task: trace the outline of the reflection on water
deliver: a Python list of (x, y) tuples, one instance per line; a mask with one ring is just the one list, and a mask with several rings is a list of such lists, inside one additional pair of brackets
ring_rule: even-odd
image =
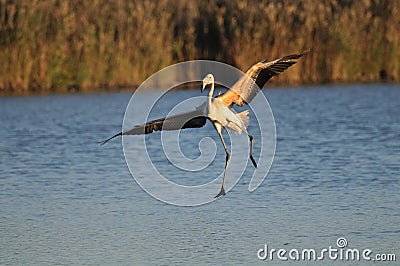
[[(399, 189), (400, 157), (400, 91), (397, 85), (363, 85), (269, 90), (265, 92), (274, 113), (277, 129), (277, 147), (275, 159), (269, 175), (260, 188), (253, 193), (247, 191), (252, 165), (248, 165), (243, 177), (232, 191), (216, 202), (195, 208), (183, 208), (164, 204), (147, 195), (132, 179), (125, 163), (120, 139), (99, 148), (98, 142), (120, 130), (123, 114), (131, 94), (118, 93), (114, 94), (0, 98), (0, 168), (0, 245), (1, 249), (0, 260), (1, 264), (102, 264), (134, 265), (143, 264), (230, 264), (268, 263), (257, 260), (257, 251), (266, 243), (275, 248), (324, 248), (334, 246), (338, 237), (345, 236), (351, 247), (369, 248), (377, 252), (399, 253), (400, 241)], [(217, 154), (213, 166), (193, 174), (175, 172), (165, 160), (157, 160), (159, 167), (171, 172), (173, 178), (189, 185), (199, 179), (210, 180), (217, 174), (215, 169), (224, 169), (223, 149), (217, 140)], [(199, 146), (190, 137), (192, 132), (202, 136), (216, 137), (212, 127), (208, 126), (183, 134), (187, 156), (199, 156)], [(175, 102), (199, 94), (198, 91), (184, 91), (173, 94)], [(159, 151), (159, 132), (148, 137), (154, 139), (149, 150)], [(174, 102), (167, 101), (160, 108), (168, 109)]]

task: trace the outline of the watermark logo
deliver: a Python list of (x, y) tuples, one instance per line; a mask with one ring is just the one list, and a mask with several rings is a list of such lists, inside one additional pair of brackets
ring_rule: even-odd
[(283, 261), (320, 261), (324, 260), (345, 261), (396, 261), (396, 254), (392, 253), (374, 253), (372, 249), (368, 248), (364, 248), (362, 249), (349, 247), (347, 239), (343, 237), (339, 237), (336, 242), (336, 246), (329, 246), (326, 248), (317, 249), (309, 248), (298, 249), (298, 248), (287, 249), (281, 248), (270, 248), (267, 243), (257, 253), (258, 260), (267, 260), (272, 261), (276, 260)]
[(336, 243), (339, 248), (343, 248), (347, 246), (347, 244), (348, 244), (346, 239), (343, 237), (339, 237), (336, 242)]
[[(217, 133), (212, 127), (155, 132), (148, 135), (123, 135), (122, 142), (126, 162), (133, 178), (148, 194), (166, 203), (181, 206), (194, 206), (204, 204), (215, 200), (215, 196), (221, 188), (224, 168), (215, 166), (215, 160), (225, 161), (225, 155), (217, 158), (217, 149), (224, 147), (219, 141)], [(214, 97), (218, 95), (219, 91), (224, 92), (222, 87), (231, 88), (245, 73), (229, 65), (215, 61), (197, 60), (176, 64), (163, 69), (151, 76), (139, 86), (132, 96), (126, 110), (123, 123), (123, 132), (130, 130), (133, 126), (144, 124), (149, 121), (192, 111), (207, 101), (208, 91), (201, 93), (200, 89), (201, 81), (208, 73), (212, 73), (216, 83)], [(246, 134), (237, 134), (229, 130), (224, 131), (223, 135), (227, 144), (231, 156), (225, 186), (226, 193), (234, 187), (247, 169), (246, 175), (249, 179), (249, 191), (254, 191), (265, 179), (272, 164), (276, 146), (276, 132), (274, 118), (268, 102), (264, 94), (260, 92), (249, 104), (234, 111), (238, 113), (248, 109), (250, 113), (250, 120), (249, 133), (254, 136), (254, 156), (259, 166), (255, 169), (249, 159), (249, 140)], [(178, 86), (194, 82), (198, 83), (198, 93), (193, 93), (193, 97), (175, 100), (177, 93), (170, 91)], [(192, 183), (185, 183), (189, 178)], [(195, 117), (187, 117), (188, 121)], [(215, 140), (209, 136), (216, 136)], [(179, 172), (179, 178), (175, 177)]]

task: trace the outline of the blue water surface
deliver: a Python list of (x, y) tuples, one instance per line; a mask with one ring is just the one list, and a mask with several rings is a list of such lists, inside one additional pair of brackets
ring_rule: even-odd
[[(297, 249), (337, 247), (336, 240), (345, 236), (349, 247), (361, 249), (370, 248), (374, 253), (394, 253), (400, 261), (400, 90), (398, 85), (384, 84), (303, 87), (265, 90), (275, 118), (277, 133), (277, 147), (274, 161), (267, 178), (257, 190), (251, 193), (247, 190), (250, 177), (245, 174), (253, 169), (251, 163), (236, 187), (219, 200), (199, 207), (177, 207), (158, 201), (144, 192), (133, 179), (126, 165), (120, 138), (100, 147), (98, 142), (121, 130), (124, 111), (132, 94), (126, 93), (21, 97), (0, 97), (0, 264), (9, 265), (243, 265), (255, 264), (266, 265), (273, 262), (259, 260), (256, 253), (267, 244), (269, 248)], [(224, 152), (211, 125), (199, 129), (187, 129), (182, 136), (190, 142), (192, 135), (212, 136), (216, 141), (218, 151), (213, 165), (195, 174), (179, 175), (183, 183), (203, 178), (208, 181), (224, 168)], [(158, 108), (165, 111), (180, 101), (201, 93), (197, 91), (175, 91), (171, 100), (160, 102)], [(159, 148), (160, 133), (146, 137), (155, 157)], [(199, 155), (198, 145), (185, 145), (185, 155), (195, 157)], [(169, 162), (155, 158), (160, 168), (167, 167), (174, 179), (174, 170), (169, 169)], [(250, 126), (256, 140), (260, 133)], [(318, 263), (336, 264), (326, 259)], [(274, 263), (289, 263), (275, 258)], [(145, 93), (139, 96), (146, 102), (147, 97)]]

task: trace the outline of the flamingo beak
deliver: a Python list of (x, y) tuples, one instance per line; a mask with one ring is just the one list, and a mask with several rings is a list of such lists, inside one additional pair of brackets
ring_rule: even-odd
[(205, 88), (207, 85), (207, 83), (203, 81), (202, 84), (201, 92), (203, 93), (205, 89)]

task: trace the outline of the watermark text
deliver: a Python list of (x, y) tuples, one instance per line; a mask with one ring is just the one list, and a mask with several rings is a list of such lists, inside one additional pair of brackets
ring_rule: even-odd
[(296, 248), (289, 249), (281, 248), (270, 248), (266, 243), (263, 248), (258, 250), (257, 255), (258, 259), (263, 260), (271, 260), (269, 261), (277, 260), (286, 261), (290, 260), (297, 261), (312, 261), (329, 260), (352, 261), (359, 261), (363, 260), (368, 261), (396, 261), (396, 254), (392, 253), (374, 253), (372, 249), (368, 248), (361, 249), (355, 248), (349, 248), (346, 238), (341, 237), (336, 240), (336, 246), (329, 246), (326, 248), (317, 249), (309, 248), (300, 249)]

